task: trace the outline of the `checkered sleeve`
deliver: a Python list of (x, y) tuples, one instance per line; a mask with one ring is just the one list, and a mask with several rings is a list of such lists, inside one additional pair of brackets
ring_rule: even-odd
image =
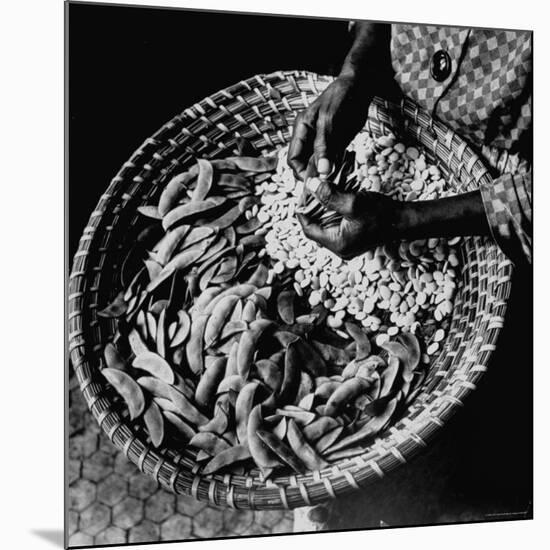
[(525, 174), (516, 174), (506, 173), (489, 184), (485, 184), (480, 187), (485, 210), (492, 235), (503, 252), (515, 263), (532, 263), (532, 176), (530, 171)]

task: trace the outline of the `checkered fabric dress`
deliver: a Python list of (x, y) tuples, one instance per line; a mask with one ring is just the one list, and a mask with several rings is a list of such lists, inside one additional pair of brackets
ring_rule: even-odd
[[(395, 78), (404, 93), (467, 140), (481, 153), (495, 170), (497, 176), (491, 186), (482, 186), (481, 193), (492, 234), (503, 251), (515, 262), (531, 261), (532, 212), (530, 155), (532, 112), (532, 32), (426, 26), (392, 25), (391, 51)], [(432, 68), (434, 54), (442, 49), (450, 58), (450, 69), (447, 76), (441, 81), (434, 79)]]

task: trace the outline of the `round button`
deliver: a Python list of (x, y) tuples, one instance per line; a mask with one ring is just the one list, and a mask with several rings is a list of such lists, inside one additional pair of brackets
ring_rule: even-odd
[(450, 75), (451, 71), (451, 60), (450, 56), (445, 50), (440, 50), (435, 52), (432, 58), (431, 63), (431, 75), (436, 81), (441, 82), (445, 80)]

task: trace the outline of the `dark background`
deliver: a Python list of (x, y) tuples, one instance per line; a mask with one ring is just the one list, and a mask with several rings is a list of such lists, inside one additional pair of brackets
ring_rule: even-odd
[[(197, 100), (251, 75), (282, 69), (306, 69), (329, 74), (336, 73), (348, 47), (347, 22), (294, 18), (77, 4), (69, 4), (69, 239), (68, 254), (72, 260), (81, 232), (101, 193), (129, 155), (165, 122)], [(456, 415), (429, 450), (380, 484), (350, 500), (345, 518), (338, 522), (337, 528), (378, 526), (381, 519), (389, 525), (530, 518), (532, 513), (532, 273), (517, 272), (507, 321), (489, 371), (462, 411)]]
[(69, 7), (69, 184), (71, 197), (69, 213), (69, 250), (71, 259), (76, 251), (80, 234), (100, 196), (121, 166), (138, 146), (166, 122), (192, 104), (216, 91), (256, 74), (288, 69), (305, 69), (326, 74), (335, 74), (348, 48), (347, 21), (322, 20), (168, 9), (108, 6), (71, 3)]

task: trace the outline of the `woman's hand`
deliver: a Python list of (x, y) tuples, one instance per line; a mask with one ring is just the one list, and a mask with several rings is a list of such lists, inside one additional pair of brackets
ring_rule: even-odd
[(348, 145), (366, 121), (370, 99), (364, 82), (352, 76), (340, 76), (328, 86), (326, 90), (306, 109), (300, 112), (296, 119), (288, 153), (288, 163), (298, 179), (305, 180), (307, 176), (319, 174), (326, 175), (330, 173)]
[(391, 24), (357, 21), (354, 25), (354, 40), (341, 68), (340, 74), (312, 104), (298, 115), (294, 125), (294, 131), (288, 152), (288, 162), (298, 179), (305, 180), (307, 176), (329, 174), (350, 142), (366, 121), (370, 101), (387, 83), (393, 81), (390, 56)]
[(314, 194), (317, 200), (328, 210), (340, 215), (341, 220), (324, 224), (297, 210), (297, 215), (306, 236), (345, 259), (350, 259), (378, 245), (397, 240), (410, 240), (434, 237), (448, 237), (472, 235), (489, 235), (489, 228), (480, 191), (474, 191), (440, 199), (423, 201), (400, 202), (380, 193), (361, 191), (357, 193), (341, 192), (325, 180), (310, 177), (306, 183), (307, 191)]
[(403, 203), (394, 200), (380, 193), (361, 191), (357, 193), (346, 193), (338, 191), (330, 184), (317, 178), (310, 178), (307, 183), (307, 188), (325, 208), (342, 216), (339, 222), (325, 224), (315, 221), (305, 214), (297, 214), (305, 235), (344, 259), (350, 259), (378, 245), (398, 238), (397, 232), (399, 228)]

